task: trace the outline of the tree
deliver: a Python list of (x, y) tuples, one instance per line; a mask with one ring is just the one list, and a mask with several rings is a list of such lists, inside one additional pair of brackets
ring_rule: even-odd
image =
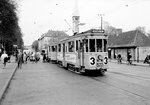
[(117, 28), (114, 27), (110, 25), (111, 24), (106, 21), (103, 22), (104, 29), (106, 34), (111, 35), (116, 35), (117, 31)]
[(138, 30), (142, 32), (144, 34), (146, 34), (145, 28), (146, 27), (142, 26), (143, 27), (139, 26), (135, 28), (137, 29), (135, 30)]
[(38, 40), (36, 40), (32, 43), (32, 47), (37, 53), (39, 51), (38, 42)]
[(147, 34), (149, 39), (150, 39), (150, 29)]
[(9, 0), (0, 0), (0, 37), (1, 35), (0, 40), (0, 42), (4, 47), (6, 51), (12, 51), (13, 49), (13, 45), (15, 45), (13, 44), (18, 45), (19, 48), (22, 48), (23, 44), (23, 42), (21, 30), (18, 24), (18, 19), (16, 11), (17, 13), (17, 3), (15, 1)]

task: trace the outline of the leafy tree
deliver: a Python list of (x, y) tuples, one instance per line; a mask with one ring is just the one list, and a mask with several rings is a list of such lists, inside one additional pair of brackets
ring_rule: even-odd
[(135, 30), (138, 30), (142, 32), (144, 34), (146, 34), (145, 28), (146, 27), (142, 26), (143, 27), (139, 26), (135, 28), (137, 29)]
[(39, 51), (38, 42), (38, 40), (36, 40), (32, 43), (32, 47), (37, 53)]
[(111, 35), (116, 35), (117, 31), (117, 28), (114, 27), (110, 25), (111, 24), (106, 21), (103, 22), (104, 29), (106, 34)]
[(16, 11), (17, 13), (17, 3), (15, 1), (9, 0), (0, 0), (0, 42), (4, 47), (6, 51), (11, 51), (13, 50), (13, 46), (14, 44), (18, 45), (19, 48), (22, 48), (23, 44), (23, 42), (21, 30), (18, 24), (18, 19)]
[(150, 39), (150, 29), (147, 34), (149, 39)]

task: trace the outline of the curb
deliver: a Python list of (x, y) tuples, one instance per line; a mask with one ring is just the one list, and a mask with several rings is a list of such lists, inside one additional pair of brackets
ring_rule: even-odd
[[(133, 63), (133, 64), (130, 65), (134, 66), (139, 66), (146, 67), (150, 67), (148, 63), (147, 66), (145, 63), (145, 65)], [(110, 61), (108, 62), (117, 63), (117, 61), (116, 61)], [(129, 65), (127, 63), (123, 62), (120, 64), (124, 64)]]
[(10, 78), (8, 80), (5, 84), (1, 91), (3, 92), (0, 92), (0, 105), (1, 105), (3, 99), (7, 90), (8, 89), (12, 79), (17, 69), (17, 65), (15, 63), (16, 66), (14, 70), (11, 74)]

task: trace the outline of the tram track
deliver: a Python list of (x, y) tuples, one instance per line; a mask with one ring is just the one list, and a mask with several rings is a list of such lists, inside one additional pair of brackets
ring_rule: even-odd
[(137, 93), (123, 88), (118, 86), (119, 85), (112, 84), (107, 82), (103, 80), (101, 79), (103, 78), (93, 77), (88, 77), (96, 81), (107, 85), (112, 87), (123, 91), (128, 93), (139, 97), (144, 99), (148, 101), (150, 101), (150, 98)]

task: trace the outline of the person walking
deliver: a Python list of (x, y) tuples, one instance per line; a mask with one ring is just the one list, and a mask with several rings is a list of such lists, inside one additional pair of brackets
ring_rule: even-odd
[(46, 62), (46, 54), (44, 52), (43, 57), (43, 62)]
[(127, 60), (128, 64), (132, 64), (131, 57), (132, 59), (132, 56), (130, 52), (128, 52), (127, 55)]
[(25, 63), (26, 65), (27, 61), (27, 55), (25, 51), (23, 54), (23, 63)]
[(18, 68), (20, 68), (21, 70), (23, 61), (23, 55), (21, 51), (18, 53), (18, 59), (17, 64), (18, 62)]
[(1, 60), (4, 66), (3, 65), (3, 69), (5, 69), (8, 57), (8, 54), (7, 56), (6, 51), (4, 51), (4, 52), (1, 56)]
[(118, 54), (117, 59), (119, 64), (123, 63), (122, 62), (122, 59), (121, 54)]

